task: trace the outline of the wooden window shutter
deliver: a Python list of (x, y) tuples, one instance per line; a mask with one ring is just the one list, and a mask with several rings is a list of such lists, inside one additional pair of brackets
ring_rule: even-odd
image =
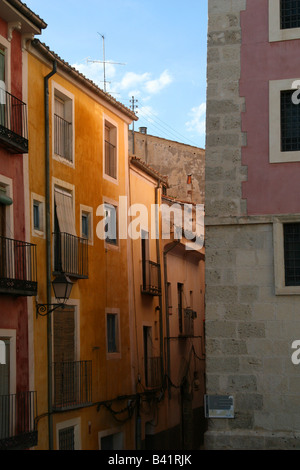
[(54, 341), (54, 362), (71, 362), (75, 360), (75, 314), (74, 309), (68, 308), (63, 309), (55, 311), (53, 317)]

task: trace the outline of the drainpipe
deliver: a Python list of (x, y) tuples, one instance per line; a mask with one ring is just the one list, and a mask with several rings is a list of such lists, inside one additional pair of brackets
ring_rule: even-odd
[[(157, 262), (159, 265), (158, 278), (159, 286), (161, 286), (161, 269), (160, 254), (159, 221), (158, 198), (158, 192), (160, 188), (160, 181), (158, 181), (158, 185), (155, 189), (155, 205), (156, 211), (155, 209), (156, 225), (156, 242)], [(159, 314), (160, 336), (160, 348), (161, 366), (162, 364), (161, 371), (161, 378), (163, 383), (164, 372), (163, 361), (163, 333), (162, 310), (162, 293), (159, 297)]]
[[(167, 266), (167, 254), (173, 249), (180, 243), (178, 239), (166, 250), (165, 250), (163, 254), (164, 260), (164, 270), (165, 288), (165, 292), (166, 314), (166, 327), (167, 349), (167, 374), (170, 379), (170, 334), (169, 313), (168, 283)], [(171, 389), (169, 381), (168, 382), (168, 395), (170, 399), (171, 397)]]
[[(46, 199), (45, 203), (46, 207), (46, 260), (47, 272), (46, 276), (47, 280), (47, 303), (51, 305), (51, 236), (50, 213), (50, 167), (49, 122), (49, 79), (57, 72), (57, 63), (55, 60), (53, 64), (53, 69), (44, 79), (44, 94), (45, 116), (45, 168), (46, 190)], [(52, 329), (51, 314), (47, 314), (47, 337), (48, 359), (48, 421), (49, 443), (49, 450), (53, 450), (53, 433), (52, 400), (52, 372), (51, 368), (52, 354)]]

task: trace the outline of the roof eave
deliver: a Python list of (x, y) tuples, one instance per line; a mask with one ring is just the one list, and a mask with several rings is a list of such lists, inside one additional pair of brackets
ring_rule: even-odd
[(96, 94), (108, 103), (116, 108), (126, 116), (130, 118), (130, 122), (139, 120), (135, 113), (121, 103), (116, 100), (112, 96), (105, 92), (101, 89), (92, 81), (86, 77), (68, 63), (59, 57), (56, 53), (52, 51), (43, 43), (38, 39), (36, 38), (31, 41), (31, 45), (40, 53), (47, 59), (51, 61), (56, 61), (58, 66), (61, 70), (65, 71), (77, 81), (85, 86), (90, 90)]

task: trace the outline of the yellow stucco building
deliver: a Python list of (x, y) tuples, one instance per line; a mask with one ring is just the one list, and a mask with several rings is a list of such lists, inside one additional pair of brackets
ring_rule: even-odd
[[(28, 91), (28, 114), (30, 145), (29, 152), (27, 213), (30, 218), (31, 240), (37, 247), (38, 295), (32, 301), (32, 359), (31, 378), (37, 391), (37, 408), (38, 449), (80, 449), (135, 448), (135, 424), (131, 417), (136, 403), (130, 399), (134, 391), (134, 378), (131, 369), (131, 311), (129, 307), (129, 263), (130, 249), (129, 240), (118, 231), (110, 230), (125, 212), (120, 209), (120, 197), (128, 196), (128, 125), (137, 118), (130, 110), (105, 93), (36, 39), (27, 45)], [(55, 294), (51, 284), (54, 279), (59, 280), (62, 273), (72, 282), (71, 294), (64, 304)]]
[[(200, 218), (195, 216), (195, 205), (173, 199), (167, 196), (168, 180), (135, 155), (130, 157), (130, 198), (131, 216), (129, 230), (131, 237), (132, 258), (131, 299), (134, 336), (132, 344), (133, 370), (138, 398), (138, 444), (145, 450), (163, 449), (199, 449), (203, 442), (205, 423), (203, 404), (204, 400), (204, 267), (203, 225)], [(191, 227), (184, 225), (183, 211), (187, 208), (191, 209)], [(200, 235), (194, 242), (194, 234)], [(191, 233), (188, 240), (188, 228)]]

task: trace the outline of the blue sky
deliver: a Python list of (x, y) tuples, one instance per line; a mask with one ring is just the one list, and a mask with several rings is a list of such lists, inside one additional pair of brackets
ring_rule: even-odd
[(105, 65), (106, 91), (128, 107), (131, 107), (130, 99), (135, 96), (139, 120), (135, 124), (135, 130), (146, 125), (149, 134), (203, 148), (205, 144), (206, 59), (207, 21), (207, 0), (105, 0), (45, 0), (25, 0), (26, 4), (49, 25), (39, 38), (63, 59), (72, 65), (102, 88), (104, 76), (103, 64), (95, 61), (103, 61), (103, 35), (105, 48), (105, 61), (118, 63)]

